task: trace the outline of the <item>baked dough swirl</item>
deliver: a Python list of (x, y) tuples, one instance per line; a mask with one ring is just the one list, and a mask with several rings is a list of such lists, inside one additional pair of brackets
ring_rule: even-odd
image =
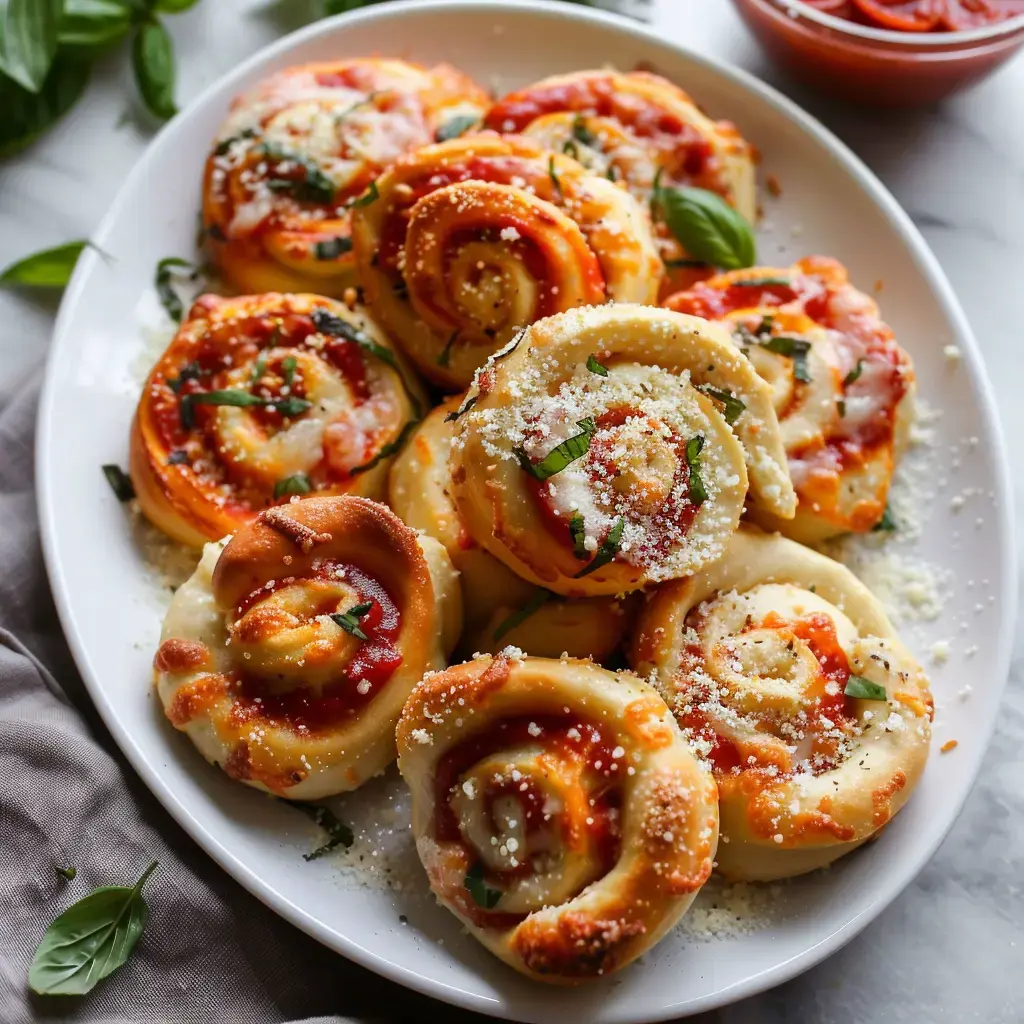
[(628, 673), (616, 675), (585, 661), (520, 658), (512, 649), (428, 676), (409, 698), (398, 727), (399, 768), (413, 795), (413, 832), (433, 891), (482, 944), (521, 973), (548, 982), (577, 982), (612, 973), (652, 947), (680, 918), (710, 874), (719, 830), (714, 782), (683, 741), (668, 709), (656, 692)]
[[(487, 127), (504, 132), (521, 132), (557, 152), (569, 153), (595, 173), (621, 183), (645, 205), (651, 198), (657, 175), (663, 187), (698, 187), (720, 194), (753, 224), (756, 219), (755, 175), (752, 150), (731, 122), (710, 120), (681, 88), (657, 75), (644, 72), (622, 73), (603, 69), (557, 75), (508, 94), (492, 107), (484, 120)], [(668, 268), (670, 284), (679, 288), (696, 276), (693, 271), (672, 266), (687, 254), (660, 220), (655, 225), (659, 248)]]
[(166, 533), (191, 547), (221, 538), (255, 517), (259, 509), (309, 491), (383, 496), (391, 459), (418, 417), (423, 398), (418, 386), (402, 375), (400, 358), (368, 317), (320, 296), (271, 294), (224, 299), (209, 295), (200, 297), (146, 381), (131, 430), (130, 472), (143, 513)]
[(654, 308), (620, 305), (571, 311), (536, 323), (480, 372), (464, 406), (450, 460), (455, 501), (472, 537), (523, 578), (566, 596), (617, 594), (693, 572), (721, 556), (741, 514), (748, 487), (780, 516), (793, 515), (795, 502), (768, 387), (719, 325)]
[(311, 800), (351, 790), (385, 768), (395, 756), (394, 729), (406, 697), (425, 672), (441, 669), (460, 629), (460, 601), (457, 580), (442, 547), (430, 538), (418, 537), (387, 508), (362, 497), (313, 497), (265, 511), (227, 542), (209, 544), (195, 573), (176, 593), (167, 614), (154, 664), (156, 685), (169, 720), (191, 738), (205, 758), (239, 781), (289, 799)]
[(648, 212), (627, 193), (566, 156), (551, 154), (530, 140), (484, 133), (427, 147), (398, 161), (378, 182), (380, 199), (355, 211), (352, 229), (362, 285), (375, 315), (427, 377), (452, 390), (466, 388), (476, 369), (520, 328), (540, 318), (573, 307), (606, 302), (655, 302), (663, 269), (653, 243)]
[(337, 296), (356, 281), (350, 222), (352, 205), (373, 195), (367, 192), (377, 175), (401, 154), (434, 141), (437, 132), (457, 120), (477, 120), (489, 104), (488, 96), (466, 76), (445, 64), (427, 68), (399, 60), (369, 58), (308, 64), (279, 71), (236, 100), (206, 163), (203, 191), (203, 231), (213, 258), (229, 282), (240, 292), (310, 291)]
[(463, 398), (457, 395), (438, 406), (423, 420), (391, 467), (389, 504), (406, 524), (442, 542), (460, 578), (465, 612), (465, 626), (460, 649), (468, 655), (478, 652), (493, 653), (508, 645), (541, 657), (590, 657), (601, 663), (620, 648), (630, 624), (634, 602), (614, 597), (575, 600), (563, 599), (523, 580), (471, 538), (452, 499), (449, 456), (456, 425), (448, 418), (458, 410)]
[(844, 266), (827, 257), (808, 257), (787, 269), (759, 267), (717, 275), (665, 300), (668, 308), (725, 322), (762, 377), (770, 384), (799, 504), (796, 518), (783, 522), (753, 500), (751, 516), (762, 524), (810, 545), (845, 532), (862, 532), (872, 529), (884, 516), (894, 466), (906, 447), (913, 418), (915, 383), (912, 362), (880, 317), (876, 302), (850, 284)]
[(846, 567), (795, 542), (748, 527), (736, 534), (724, 560), (689, 579), (670, 582), (654, 593), (640, 615), (631, 658), (636, 671), (657, 684), (695, 747), (710, 761), (719, 787), (722, 839), (717, 858), (719, 871), (732, 879), (769, 880), (800, 874), (829, 864), (875, 835), (903, 807), (923, 772), (929, 749), (932, 703), (926, 675), (900, 641), (875, 597)]

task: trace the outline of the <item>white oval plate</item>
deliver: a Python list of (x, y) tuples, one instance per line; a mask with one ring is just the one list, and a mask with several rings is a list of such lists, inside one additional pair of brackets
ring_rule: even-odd
[[(1015, 602), (1009, 488), (993, 401), (969, 327), (932, 254), (893, 198), (842, 144), (792, 103), (747, 75), (664, 41), (639, 26), (581, 9), (521, 0), (499, 4), (442, 0), (377, 7), (309, 27), (258, 54), (207, 91), (163, 131), (136, 166), (94, 239), (112, 260), (86, 252), (66, 293), (52, 349), (39, 423), (38, 482), (46, 561), (64, 629), (90, 692), (118, 743), (147, 784), (183, 826), (234, 877), (288, 920), (346, 956), (413, 989), (478, 1010), (524, 1021), (646, 1022), (705, 1010), (779, 983), (820, 960), (852, 937), (905, 887), (946, 835), (971, 785), (992, 727), (1007, 670)], [(209, 769), (164, 719), (151, 695), (150, 667), (163, 610), (119, 507), (99, 471), (101, 463), (126, 462), (128, 428), (140, 385), (140, 310), (152, 306), (151, 279), (159, 258), (193, 252), (202, 161), (232, 97), (275, 69), (303, 61), (373, 53), (452, 63), (500, 91), (554, 73), (614, 63), (628, 69), (645, 60), (685, 87), (714, 115), (734, 119), (785, 187), (759, 237), (762, 261), (781, 262), (819, 251), (842, 259), (862, 286), (884, 281), (883, 312), (916, 362), (922, 396), (945, 413), (932, 427), (944, 487), (932, 504), (913, 552), (972, 585), (950, 586), (942, 616), (909, 638), (923, 658), (932, 643), (952, 636), (952, 656), (932, 674), (941, 712), (937, 740), (958, 739), (955, 754), (933, 757), (918, 793), (877, 844), (790, 888), (785, 911), (767, 930), (704, 943), (676, 933), (618, 978), (576, 990), (551, 989), (523, 980), (465, 937), (452, 916), (423, 897), (350, 886), (327, 858), (306, 864), (298, 857), (313, 841), (306, 819)], [(942, 355), (945, 346), (958, 345), (965, 359), (958, 367)], [(974, 495), (958, 514), (948, 500), (957, 492)], [(969, 677), (977, 686), (969, 701), (954, 698)]]

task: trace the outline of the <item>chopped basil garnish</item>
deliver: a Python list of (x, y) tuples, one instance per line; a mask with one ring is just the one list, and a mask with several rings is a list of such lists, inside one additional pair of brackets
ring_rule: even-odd
[(334, 613), (329, 616), (334, 622), (349, 634), (361, 640), (366, 640), (367, 636), (360, 628), (359, 624), (362, 617), (372, 610), (373, 602), (364, 602), (354, 606), (344, 613)]
[(570, 464), (585, 455), (589, 449), (592, 435), (596, 432), (596, 425), (592, 419), (577, 420), (577, 425), (581, 428), (580, 432), (555, 447), (539, 462), (533, 463), (521, 445), (513, 449), (522, 467), (536, 479), (543, 481), (563, 470)]
[(578, 511), (574, 511), (570, 519), (569, 526), (570, 535), (573, 542), (573, 551), (574, 555), (577, 559), (584, 560), (588, 559), (589, 555), (585, 545), (586, 535), (584, 517)]
[(586, 367), (589, 371), (603, 377), (608, 377), (608, 369), (599, 362), (593, 354), (592, 354), (587, 357)]
[(282, 417), (293, 417), (299, 415), (312, 407), (312, 403), (304, 399), (290, 397), (266, 398), (238, 389), (225, 389), (206, 392), (195, 392), (182, 396), (179, 410), (182, 427), (186, 430), (191, 430), (195, 426), (194, 405), (205, 405), (239, 407), (262, 407), (275, 409)]
[(563, 196), (563, 192), (561, 182), (555, 168), (555, 160), (554, 155), (549, 156), (548, 169), (549, 176), (556, 192), (561, 199)]
[(345, 203), (345, 208), (364, 207), (368, 206), (375, 202), (379, 197), (379, 191), (377, 181), (373, 180), (370, 184), (365, 192)]
[(272, 143), (262, 143), (261, 152), (276, 164), (289, 163), (302, 173), (300, 177), (272, 177), (267, 180), (267, 187), (273, 191), (289, 195), (298, 200), (316, 203), (330, 203), (335, 197), (336, 185), (311, 158)]
[(761, 287), (776, 286), (791, 287), (792, 282), (789, 278), (765, 276), (767, 277), (754, 278), (732, 281), (731, 285), (735, 287)]
[(733, 425), (746, 407), (744, 402), (727, 390), (718, 389), (710, 385), (702, 385), (698, 389), (709, 397), (723, 405), (723, 416), (728, 425)]
[(282, 361), (281, 365), (283, 382), (286, 386), (290, 388), (294, 382), (294, 378), (297, 367), (297, 359), (293, 356), (287, 356)]
[(881, 518), (872, 528), (872, 532), (892, 532), (898, 530), (898, 524), (893, 515), (890, 507), (887, 503)]
[(857, 675), (851, 675), (844, 690), (845, 695), (857, 699), (886, 701), (888, 696), (885, 688)]
[(673, 269), (692, 268), (703, 269), (709, 267), (705, 261), (701, 260), (685, 258), (678, 258), (676, 259), (663, 259), (663, 263), (666, 268)]
[(839, 399), (836, 404), (838, 415), (843, 419), (846, 415), (846, 403), (844, 399)]
[(162, 259), (158, 262), (155, 274), (155, 287), (164, 309), (173, 320), (180, 323), (184, 314), (184, 304), (173, 288), (172, 278), (177, 270), (192, 280), (196, 280), (200, 269), (190, 262), (180, 258), (170, 257)]
[(573, 577), (577, 579), (586, 576), (612, 561), (620, 550), (621, 541), (625, 526), (625, 518), (620, 516), (613, 525), (605, 539), (600, 546), (592, 561)]
[(352, 237), (346, 236), (338, 236), (327, 240), (317, 242), (314, 248), (315, 258), (320, 261), (326, 261), (333, 260), (352, 251), (353, 247)]
[(265, 356), (261, 354), (254, 365), (251, 380), (252, 386), (256, 386), (265, 374), (267, 365)]
[(316, 860), (340, 845), (349, 848), (354, 841), (354, 835), (351, 828), (337, 819), (330, 809), (321, 805), (285, 800), (285, 803), (310, 817), (326, 834), (327, 840), (308, 854), (302, 855), (305, 861)]
[(455, 330), (451, 335), (436, 360), (437, 365), (444, 367), (448, 367), (450, 363), (450, 357), (452, 348), (459, 335), (459, 330)]
[(33, 958), (29, 971), (29, 987), (40, 995), (82, 995), (91, 991), (95, 985), (125, 963), (136, 945), (148, 920), (148, 908), (141, 894), (144, 884), (158, 865), (154, 860), (145, 870), (134, 886), (104, 886), (94, 890), (60, 914), (46, 930)]
[(480, 906), (489, 910), (494, 908), (500, 900), (503, 894), (501, 890), (491, 888), (483, 881), (484, 869), (483, 863), (479, 861), (470, 868), (465, 877), (464, 886), (474, 901)]
[(444, 142), (461, 136), (479, 123), (479, 117), (475, 115), (461, 115), (450, 119), (440, 126), (435, 133), (436, 142)]
[(170, 453), (167, 460), (167, 465), (181, 465), (189, 463), (190, 460), (187, 452), (181, 448)]
[(689, 500), (696, 505), (700, 505), (708, 499), (708, 495), (700, 473), (700, 456), (706, 441), (702, 436), (698, 435), (687, 441), (685, 455), (689, 470)]
[(70, 865), (66, 867), (55, 866), (55, 869), (57, 873), (65, 878), (66, 880), (71, 881), (75, 879), (77, 875), (77, 870), (74, 865)]
[(256, 129), (251, 127), (225, 139), (218, 143), (214, 150), (214, 156), (221, 156), (226, 155), (233, 146), (240, 141), (249, 140), (257, 137), (258, 133)]
[(843, 386), (847, 387), (856, 381), (861, 375), (863, 371), (864, 361), (863, 359), (858, 359), (856, 366), (844, 377)]
[(447, 414), (444, 419), (444, 422), (455, 422), (464, 414), (472, 409), (478, 401), (480, 396), (477, 394), (466, 398), (460, 406), (454, 411)]
[(175, 394), (179, 393), (183, 384), (189, 380), (198, 380), (203, 372), (201, 367), (198, 362), (193, 361), (183, 366), (176, 378), (171, 378), (167, 379), (167, 383), (170, 388)]
[(136, 496), (130, 477), (116, 464), (108, 464), (101, 467), (106, 478), (117, 499), (121, 502), (128, 502)]
[(377, 358), (397, 369), (397, 361), (394, 353), (345, 320), (323, 308), (316, 308), (311, 315), (312, 321), (318, 332), (343, 339), (357, 345)]
[(567, 139), (562, 146), (562, 153), (578, 161), (580, 160), (580, 152), (577, 143), (572, 139)]
[(740, 269), (753, 266), (756, 260), (756, 248), (753, 230), (744, 217), (716, 193), (700, 188), (662, 187), (660, 183), (663, 171), (660, 167), (654, 181), (651, 201), (652, 213), (662, 220), (691, 257), (712, 265), (728, 269)]
[(273, 496), (275, 500), (288, 495), (300, 495), (309, 493), (314, 488), (306, 473), (299, 472), (276, 482), (273, 491)]
[(530, 617), (553, 596), (550, 592), (542, 588), (538, 588), (536, 592), (524, 606), (508, 615), (495, 629), (492, 635), (493, 641), (498, 641), (513, 629)]
[(769, 351), (792, 359), (794, 376), (796, 380), (806, 383), (810, 383), (812, 379), (808, 368), (807, 356), (811, 348), (811, 343), (805, 340), (786, 336), (774, 336), (761, 341), (762, 347)]
[(402, 449), (410, 435), (417, 425), (417, 420), (409, 420), (404, 426), (396, 438), (382, 446), (375, 456), (368, 462), (350, 470), (351, 475), (356, 475), (370, 470), (377, 466), (381, 461), (392, 456)]
[(587, 129), (585, 119), (582, 114), (577, 114), (574, 119), (572, 125), (572, 135), (573, 139), (582, 144), (588, 146), (593, 146), (598, 140), (597, 136)]

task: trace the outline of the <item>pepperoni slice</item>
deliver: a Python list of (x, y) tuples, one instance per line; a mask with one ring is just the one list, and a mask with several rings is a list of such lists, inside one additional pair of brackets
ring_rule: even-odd
[(952, 31), (981, 27), (1009, 19), (1024, 13), (1024, 0), (946, 0), (945, 6), (946, 10), (941, 19), (943, 27)]
[(944, 14), (946, 5), (945, 0), (887, 0), (853, 0), (859, 10), (883, 28), (912, 32), (926, 32), (936, 28)]

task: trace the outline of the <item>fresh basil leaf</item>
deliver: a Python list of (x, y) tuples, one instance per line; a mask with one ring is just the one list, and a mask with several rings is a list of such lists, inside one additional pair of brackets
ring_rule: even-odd
[(756, 258), (756, 247), (752, 228), (745, 218), (716, 193), (698, 188), (661, 187), (659, 179), (656, 183), (653, 202), (665, 224), (691, 257), (718, 267), (729, 269), (741, 269), (754, 265)]
[(844, 695), (857, 699), (884, 701), (888, 699), (886, 688), (857, 675), (851, 675), (844, 690)]
[(578, 511), (574, 511), (571, 516), (569, 524), (570, 535), (573, 543), (573, 552), (575, 557), (580, 560), (586, 560), (590, 557), (585, 544), (586, 536), (584, 516)]
[(529, 618), (553, 596), (550, 592), (542, 588), (538, 588), (534, 595), (519, 609), (508, 615), (495, 629), (492, 635), (493, 641), (499, 641), (509, 632)]
[(550, 155), (548, 165), (548, 173), (553, 186), (559, 198), (564, 198), (561, 182), (556, 170), (555, 165), (554, 156)]
[(273, 499), (277, 500), (287, 495), (300, 495), (310, 493), (313, 487), (307, 473), (299, 472), (276, 482), (273, 491)]
[(284, 800), (286, 804), (302, 812), (326, 833), (327, 840), (308, 854), (303, 854), (303, 859), (308, 862), (317, 859), (339, 846), (350, 848), (354, 841), (354, 835), (350, 827), (337, 819), (331, 810), (324, 806), (296, 801)]
[(289, 195), (300, 201), (316, 203), (330, 203), (335, 199), (336, 186), (333, 180), (325, 174), (316, 161), (311, 158), (273, 143), (266, 142), (261, 145), (260, 152), (276, 166), (283, 164), (293, 165), (296, 171), (301, 172), (299, 177), (281, 176), (270, 177), (267, 181), (267, 187), (276, 192)]
[(321, 307), (314, 310), (310, 316), (318, 332), (343, 339), (355, 344), (372, 355), (396, 369), (398, 368), (397, 359), (392, 351), (374, 340), (347, 321)]
[(314, 248), (315, 258), (320, 261), (327, 261), (336, 259), (352, 251), (353, 247), (353, 239), (348, 236), (339, 236), (323, 241), (317, 242)]
[(347, 12), (376, 3), (383, 2), (383, 0), (325, 0), (324, 7), (325, 15), (329, 16)]
[(63, 11), (59, 26), (59, 42), (60, 46), (98, 49), (116, 42), (127, 33), (131, 25), (131, 11), (126, 5), (115, 0), (64, 0)]
[(893, 532), (898, 530), (898, 524), (892, 513), (890, 506), (887, 503), (881, 518), (872, 528), (872, 532)]
[(29, 972), (29, 985), (34, 992), (43, 995), (82, 995), (92, 990), (97, 983), (125, 963), (138, 941), (148, 919), (148, 908), (142, 896), (143, 886), (158, 864), (154, 860), (146, 869), (133, 887), (113, 886), (97, 888), (65, 910), (46, 930), (33, 958)]
[(347, 633), (361, 640), (367, 640), (367, 636), (360, 628), (360, 621), (373, 607), (372, 601), (358, 604), (343, 613), (333, 613), (329, 617)]
[(76, 241), (32, 254), (6, 267), (0, 274), (0, 286), (13, 286), (55, 288), (64, 288), (69, 281), (80, 254), (90, 243), (86, 241)]
[(42, 89), (56, 55), (63, 0), (7, 0), (0, 51), (0, 70), (28, 91), (38, 94)]
[(237, 389), (225, 389), (206, 392), (195, 392), (184, 395), (181, 400), (179, 410), (182, 428), (190, 431), (194, 425), (194, 405), (205, 405), (237, 407), (271, 407), (283, 417), (292, 417), (300, 415), (311, 407), (312, 403), (304, 399), (288, 397), (280, 398), (265, 398)]
[(263, 401), (265, 405), (283, 417), (288, 418), (300, 415), (312, 407), (312, 402), (305, 399), (287, 396), (289, 397), (268, 398)]
[(765, 276), (766, 277), (744, 279), (730, 282), (732, 287), (765, 287), (776, 286), (791, 287), (792, 283), (790, 278)]
[(196, 404), (237, 407), (262, 406), (268, 404), (268, 399), (237, 389), (224, 389), (205, 392), (195, 392), (184, 396)]
[(65, 867), (55, 866), (56, 872), (70, 882), (75, 879), (77, 875), (77, 870), (74, 865), (69, 865)]
[(619, 517), (613, 525), (605, 539), (600, 546), (593, 559), (587, 566), (573, 577), (578, 579), (590, 574), (613, 560), (620, 549), (622, 536), (626, 522), (624, 517)]
[(475, 115), (461, 115), (450, 119), (440, 126), (435, 133), (435, 139), (438, 143), (453, 139), (461, 136), (474, 127), (479, 124), (480, 118)]
[(133, 66), (136, 83), (145, 105), (152, 114), (163, 121), (169, 119), (177, 113), (174, 97), (175, 79), (176, 74), (172, 42), (163, 25), (157, 21), (147, 21), (137, 28), (133, 42)]
[(727, 390), (719, 389), (707, 384), (697, 388), (709, 397), (723, 405), (723, 417), (728, 425), (733, 425), (746, 408), (745, 403), (740, 399)]
[(674, 269), (693, 268), (704, 269), (709, 266), (706, 262), (702, 260), (683, 258), (675, 259), (663, 259), (664, 266), (669, 269)]
[(855, 367), (844, 377), (843, 384), (844, 388), (848, 387), (858, 379), (862, 375), (865, 359), (858, 359)]
[(397, 437), (392, 441), (382, 446), (375, 456), (368, 462), (350, 470), (350, 475), (356, 475), (373, 469), (384, 460), (394, 455), (401, 450), (417, 425), (417, 420), (411, 420), (405, 424)]
[(701, 436), (697, 435), (686, 442), (685, 455), (689, 470), (689, 500), (694, 504), (699, 505), (708, 500), (708, 495), (703, 481), (700, 475), (700, 456), (706, 440)]
[(123, 503), (132, 500), (135, 496), (135, 491), (129, 476), (117, 464), (106, 464), (101, 467), (105, 477), (118, 500)]
[(155, 0), (153, 7), (154, 11), (173, 14), (185, 12), (196, 4), (198, 0)]
[(199, 268), (185, 259), (174, 257), (169, 257), (160, 260), (156, 266), (155, 279), (155, 287), (163, 307), (169, 316), (176, 322), (180, 323), (184, 315), (184, 304), (173, 288), (172, 279), (176, 271), (186, 271), (189, 278), (195, 280), (199, 272)]
[(379, 199), (379, 188), (376, 180), (373, 180), (364, 193), (348, 201), (345, 205), (346, 209), (361, 207), (367, 207)]
[(592, 354), (587, 357), (586, 367), (589, 371), (603, 377), (608, 377), (608, 369), (598, 362), (595, 356)]
[(498, 903), (503, 895), (503, 891), (487, 886), (484, 880), (484, 868), (483, 863), (479, 861), (470, 868), (465, 877), (464, 886), (474, 901), (480, 906), (489, 910), (494, 908)]
[(90, 68), (89, 62), (69, 53), (55, 61), (40, 91), (35, 93), (23, 88), (12, 79), (0, 74), (0, 158), (13, 155), (29, 145), (44, 132), (58, 122), (78, 100), (84, 92), (89, 80)]
[(791, 358), (793, 362), (794, 378), (804, 383), (810, 383), (812, 379), (808, 368), (807, 356), (811, 348), (811, 343), (803, 339), (784, 336), (773, 336), (760, 341), (761, 346), (771, 352)]
[(555, 447), (539, 462), (533, 463), (525, 451), (520, 445), (513, 450), (523, 469), (536, 479), (543, 481), (563, 470), (570, 464), (585, 455), (589, 449), (592, 435), (596, 432), (596, 425), (592, 419), (587, 419), (576, 422), (582, 432), (572, 436)]

